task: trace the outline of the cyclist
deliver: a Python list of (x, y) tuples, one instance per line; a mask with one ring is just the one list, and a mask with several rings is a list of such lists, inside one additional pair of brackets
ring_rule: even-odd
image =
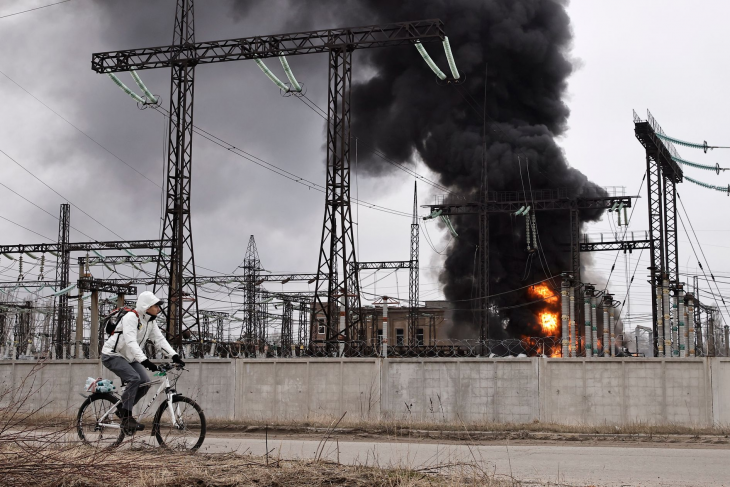
[(113, 334), (106, 341), (102, 350), (102, 364), (121, 378), (121, 380), (127, 383), (127, 387), (122, 396), (122, 404), (116, 413), (122, 421), (123, 428), (129, 432), (140, 431), (145, 428), (132, 417), (132, 408), (147, 392), (150, 386), (139, 386), (150, 381), (145, 368), (156, 372), (159, 368), (150, 361), (142, 349), (150, 338), (156, 347), (172, 359), (174, 363), (184, 366), (184, 362), (163, 336), (155, 321), (164, 303), (151, 292), (145, 291), (138, 296), (135, 310), (124, 315)]

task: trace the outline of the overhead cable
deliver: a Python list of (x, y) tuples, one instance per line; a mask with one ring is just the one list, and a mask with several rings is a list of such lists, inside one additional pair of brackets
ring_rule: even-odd
[(20, 14), (27, 13), (33, 11), (38, 10), (57, 5), (70, 2), (72, 0), (62, 0), (62, 1), (37, 7), (26, 10), (0, 16), (0, 19), (18, 15)]
[(7, 74), (0, 70), (0, 74), (5, 77), (23, 91), (45, 107), (68, 124), (102, 149), (124, 164), (151, 183), (160, 188), (162, 187), (143, 174), (138, 170), (112, 152), (88, 134), (72, 123), (48, 105), (15, 81), (14, 79), (9, 77)]

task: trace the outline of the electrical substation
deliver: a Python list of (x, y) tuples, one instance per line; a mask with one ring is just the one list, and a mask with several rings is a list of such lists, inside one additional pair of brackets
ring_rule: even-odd
[[(430, 70), (442, 89), (462, 89), (457, 46), (449, 43), (449, 26), (438, 19), (421, 20), (201, 42), (195, 40), (193, 1), (177, 0), (174, 39), (170, 45), (92, 54), (91, 68), (101, 78), (109, 77), (141, 107), (161, 112), (169, 118), (162, 232), (145, 240), (71, 241), (73, 211), (67, 202), (60, 206), (57, 243), (0, 244), (0, 259), (17, 277), (0, 283), (0, 360), (16, 364), (41, 360), (60, 364), (81, 361), (94, 371), (106, 336), (101, 322), (115, 307), (133, 306), (137, 293), (150, 289), (167, 302), (161, 327), (172, 345), (186, 358), (238, 378), (246, 391), (266, 395), (259, 383), (278, 373), (263, 369), (275, 363), (295, 376), (306, 361), (308, 385), (317, 366), (321, 380), (337, 382), (342, 403), (355, 397), (344, 389), (360, 376), (380, 380), (380, 413), (395, 415), (409, 393), (407, 380), (388, 375), (410, 363), (421, 372), (431, 367), (459, 368), (459, 381), (492, 380), (487, 396), (501, 395), (485, 414), (497, 421), (565, 420), (559, 401), (540, 406), (531, 382), (568, 380), (557, 363), (573, 364), (587, 376), (607, 364), (620, 364), (623, 375), (634, 364), (646, 372), (655, 393), (669, 374), (685, 377), (673, 364), (685, 361), (687, 369), (706, 374), (687, 383), (697, 407), (690, 412), (661, 412), (665, 421), (704, 423), (730, 418), (730, 400), (724, 390), (724, 410), (712, 402), (711, 371), (700, 358), (730, 357), (730, 343), (727, 306), (707, 261), (700, 277), (681, 274), (678, 235), (690, 221), (682, 220), (677, 188), (684, 184), (703, 185), (708, 192), (730, 194), (730, 186), (709, 184), (684, 174), (699, 169), (718, 176), (727, 169), (683, 160), (676, 147), (706, 152), (716, 147), (668, 135), (650, 113), (633, 115), (633, 135), (645, 152), (642, 192), (630, 196), (624, 189), (597, 186), (589, 191), (556, 182), (554, 186), (522, 184), (509, 191), (491, 191), (486, 146), (482, 155), (482, 179), (473, 191), (461, 193), (429, 180), (442, 194), (419, 198), (419, 186), (413, 184), (413, 207), (399, 213), (409, 219), (410, 246), (387, 261), (361, 262), (353, 228), (352, 162), (351, 99), (355, 51), (413, 46), (413, 66)], [(208, 64), (252, 60), (286, 97), (307, 98), (286, 57), (328, 55), (327, 107), (319, 111), (326, 120), (326, 179), (321, 184), (324, 206), (318, 256), (312, 256), (311, 272), (277, 273), (266, 270), (275, 263), (261, 261), (254, 234), (240, 245), (243, 262), (233, 274), (210, 274), (196, 269), (193, 240), (191, 192), (194, 163), (193, 136), (202, 132), (194, 123), (195, 73)], [(462, 299), (424, 300), (419, 292), (421, 236), (424, 223), (434, 220), (455, 239), (465, 238), (460, 229), (468, 225), (475, 240), (464, 273), (473, 277), (472, 294)], [(504, 266), (494, 231), (512, 225), (513, 245), (536, 267), (553, 258), (564, 265), (508, 290), (498, 286)], [(649, 253), (650, 267), (634, 269), (625, 294), (612, 292), (610, 279), (594, 283), (583, 255), (599, 252), (610, 255)], [(361, 292), (364, 271), (408, 272), (408, 300)], [(154, 69), (170, 69), (169, 107), (165, 109), (137, 74)], [(625, 320), (630, 291), (650, 288), (651, 317), (638, 324)], [(198, 291), (212, 288), (240, 297), (243, 304), (224, 311), (202, 307)], [(585, 224), (605, 214), (617, 219), (615, 232), (598, 237), (585, 232)], [(631, 421), (643, 415), (622, 402), (619, 412), (605, 413), (614, 421)], [(233, 397), (210, 415), (242, 417)], [(630, 226), (634, 214), (647, 213), (650, 228), (641, 231)], [(442, 71), (428, 53), (443, 48), (449, 70)], [(281, 81), (265, 63), (278, 58), (289, 82)], [(126, 86), (118, 76), (129, 71), (142, 94)], [(499, 367), (509, 368), (514, 387), (500, 383)], [(245, 414), (268, 414), (265, 400)], [(311, 284), (312, 290), (286, 291), (289, 284)], [(260, 376), (245, 376), (244, 365), (261, 368)], [(235, 145), (202, 131), (227, 150)], [(549, 218), (551, 235), (537, 224), (541, 217)], [(513, 160), (522, 172), (529, 162), (517, 155)], [(324, 368), (328, 362), (343, 364), (340, 373)], [(463, 419), (478, 420), (481, 414), (471, 410)], [(620, 396), (627, 397), (632, 386), (623, 384)], [(148, 344), (147, 354), (154, 358), (158, 352)], [(316, 409), (310, 396), (305, 410)], [(506, 304), (500, 300), (509, 293), (513, 301)], [(328, 407), (333, 414), (346, 406)]]
[[(414, 45), (441, 84), (459, 84), (461, 79), (447, 35), (448, 27), (439, 20), (423, 20), (354, 28), (342, 28), (196, 43), (192, 3), (182, 0), (177, 3), (174, 38), (172, 45), (93, 54), (92, 71), (108, 76), (143, 108), (150, 107), (169, 116), (164, 224), (161, 235), (138, 241), (70, 241), (71, 205), (60, 205), (57, 244), (2, 244), (0, 254), (18, 268), (18, 279), (1, 283), (0, 356), (6, 359), (41, 359), (98, 358), (105, 337), (99, 321), (114, 308), (131, 304), (138, 291), (147, 288), (168, 300), (164, 326), (167, 338), (189, 358), (382, 357), (673, 357), (728, 356), (728, 329), (723, 312), (725, 301), (711, 285), (701, 291), (697, 277), (688, 283), (679, 272), (677, 236), (677, 185), (687, 181), (730, 194), (730, 188), (705, 184), (685, 176), (683, 168), (720, 171), (724, 168), (695, 164), (680, 158), (675, 144), (706, 151), (713, 146), (689, 143), (667, 136), (649, 112), (644, 119), (634, 112), (634, 135), (646, 152), (645, 195), (627, 195), (613, 187), (588, 196), (563, 187), (491, 192), (486, 183), (470, 195), (449, 192), (428, 204), (419, 201), (415, 184), (410, 229), (410, 249), (392, 257), (409, 259), (378, 262), (360, 262), (353, 234), (351, 184), (352, 137), (350, 123), (353, 56), (354, 50)], [(324, 216), (317, 266), (312, 273), (272, 274), (261, 263), (253, 234), (247, 244), (241, 272), (228, 275), (202, 275), (196, 272), (190, 202), (193, 159), (193, 106), (196, 69), (212, 63), (253, 60), (284, 94), (300, 98), (304, 93), (285, 57), (324, 53), (329, 57), (326, 120), (326, 170)], [(535, 216), (547, 213), (562, 214), (563, 250), (571, 266), (528, 287), (521, 293), (540, 327), (536, 333), (493, 336), (493, 322), (500, 319), (490, 292), (490, 271), (495, 256), (490, 254), (490, 229), (502, 217), (523, 223), (527, 254), (542, 253)], [(477, 219), (479, 231), (474, 264), (475, 296), (470, 301), (468, 335), (451, 336), (448, 330), (463, 321), (449, 301), (422, 301), (419, 295), (419, 244), (422, 220), (438, 219), (458, 239), (452, 220)], [(627, 299), (586, 280), (580, 254), (591, 252), (629, 252), (646, 251), (650, 254), (649, 281), (632, 284), (651, 287), (651, 325), (627, 329), (621, 317)], [(364, 305), (360, 274), (366, 270), (408, 270), (408, 303), (377, 295), (374, 305)], [(200, 308), (197, 290), (202, 286), (218, 286), (242, 293), (243, 305), (231, 313)], [(619, 224), (612, 237), (596, 239), (582, 232), (582, 212), (615, 212)], [(172, 84), (168, 111), (145, 85), (137, 72), (169, 67)], [(443, 45), (451, 76), (439, 69), (425, 47)], [(313, 283), (314, 291), (270, 291), (267, 283)], [(648, 210), (649, 231), (629, 231), (630, 215)], [(263, 62), (278, 57), (289, 81), (284, 84)], [(129, 71), (143, 94), (138, 96), (115, 75)], [(113, 278), (95, 278), (94, 269), (102, 267), (117, 275)], [(139, 271), (133, 277), (117, 271), (121, 266)], [(28, 265), (38, 268), (37, 276), (27, 277)], [(78, 280), (70, 280), (72, 266), (78, 266)]]

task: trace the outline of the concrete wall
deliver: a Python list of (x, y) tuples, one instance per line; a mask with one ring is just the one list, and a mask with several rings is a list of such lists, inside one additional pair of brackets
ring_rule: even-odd
[[(581, 359), (543, 359), (533, 358), (493, 359), (348, 359), (236, 360), (223, 359), (191, 360), (178, 385), (178, 391), (197, 399), (210, 419), (245, 421), (307, 421), (339, 418), (344, 412), (348, 421), (372, 421), (381, 420), (440, 422), (445, 421), (519, 423), (536, 421), (569, 424), (677, 424), (691, 426), (730, 425), (730, 358), (664, 359)], [(25, 381), (25, 389), (41, 387), (31, 398), (29, 407), (42, 407), (49, 412), (74, 412), (84, 399), (81, 395), (86, 377), (113, 377), (96, 360), (72, 360), (47, 362)], [(0, 363), (0, 388), (19, 387), (37, 364), (22, 361)]]

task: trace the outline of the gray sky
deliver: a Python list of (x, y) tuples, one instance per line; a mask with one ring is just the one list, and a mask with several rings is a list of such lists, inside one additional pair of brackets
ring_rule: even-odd
[[(579, 0), (568, 6), (575, 35), (573, 54), (578, 68), (570, 79), (567, 100), (572, 112), (567, 134), (559, 140), (569, 162), (601, 186), (626, 186), (628, 194), (637, 194), (645, 168), (644, 154), (633, 134), (632, 108), (643, 116), (648, 107), (668, 134), (685, 140), (730, 145), (730, 135), (722, 131), (730, 110), (724, 94), (730, 67), (721, 52), (730, 39), (725, 25), (730, 5), (716, 1), (618, 0), (602, 2)], [(106, 77), (90, 71), (92, 52), (170, 44), (175, 4), (173, 0), (72, 0), (67, 3), (0, 20), (0, 70), (121, 159), (162, 186), (164, 119), (152, 110), (142, 111)], [(273, 271), (315, 271), (323, 212), (323, 195), (272, 173), (200, 138), (195, 138), (193, 178), (193, 225), (198, 273), (231, 272), (242, 261), (249, 235), (255, 234), (264, 267)], [(160, 188), (141, 177), (0, 74), (0, 148), (71, 201), (126, 239), (159, 237)], [(296, 98), (285, 98), (251, 61), (199, 67), (196, 72), (195, 124), (261, 158), (305, 178), (324, 184), (323, 120)], [(678, 189), (714, 274), (729, 276), (727, 196), (685, 182)], [(235, 17), (229, 1), (196, 2), (196, 37), (199, 41), (282, 32), (277, 2), (265, 2), (243, 18)], [(403, 260), (408, 259), (409, 219), (359, 207), (359, 260)], [(413, 178), (400, 171), (376, 179), (359, 176), (354, 191), (363, 200), (407, 212), (411, 209)], [(637, 268), (631, 297), (632, 314), (648, 313), (649, 288), (645, 281), (648, 252), (637, 265), (638, 255), (619, 256), (609, 287), (622, 301), (628, 276)], [(55, 216), (62, 199), (0, 153), (3, 183)], [(57, 220), (0, 186), (0, 214), (53, 240), (57, 239)], [(326, 102), (326, 56), (291, 57), (290, 64), (312, 100), (324, 109)], [(421, 238), (421, 299), (440, 298), (437, 275), (441, 257)], [(119, 238), (72, 207), (72, 240), (99, 239)], [(709, 153), (680, 147), (680, 154), (694, 162), (730, 166), (730, 150)], [(2, 244), (45, 241), (38, 236), (0, 219)], [(144, 82), (168, 104), (169, 70), (141, 71)], [(407, 273), (379, 280), (377, 290), (407, 299)], [(680, 269), (695, 274), (698, 265), (680, 223)], [(594, 256), (595, 281), (602, 286), (617, 255), (606, 253)], [(53, 2), (46, 0), (2, 0), (0, 16)], [(712, 184), (728, 185), (730, 175), (687, 169), (686, 175)], [(647, 230), (645, 186), (630, 229)], [(437, 251), (443, 252), (448, 242), (434, 222), (427, 226)], [(424, 204), (434, 198), (428, 187), (419, 183), (419, 203)], [(1, 271), (3, 280), (15, 280), (18, 266)], [(364, 276), (366, 291), (374, 292), (373, 281), (386, 275)], [(587, 231), (612, 231), (606, 218)], [(208, 301), (202, 307), (229, 310), (230, 304)], [(127, 73), (119, 77), (130, 87), (137, 88)], [(209, 293), (209, 298), (229, 300), (225, 294)], [(267, 64), (284, 77), (275, 60)], [(95, 268), (95, 275), (110, 275), (106, 269)], [(730, 297), (730, 283), (719, 288)], [(2, 256), (0, 270), (11, 263)], [(414, 51), (413, 63), (423, 63)]]

